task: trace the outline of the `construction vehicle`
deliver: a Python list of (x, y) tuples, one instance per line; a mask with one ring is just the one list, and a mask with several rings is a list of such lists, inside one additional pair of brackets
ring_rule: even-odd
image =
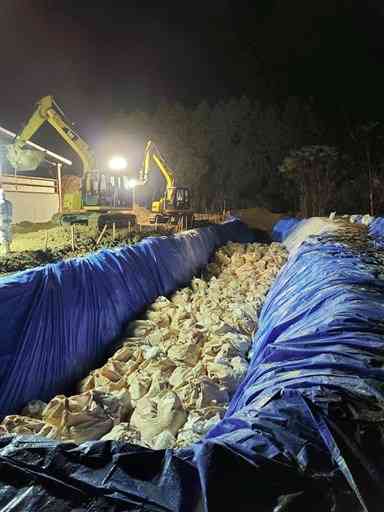
[(151, 210), (153, 214), (150, 218), (150, 223), (161, 223), (182, 224), (182, 226), (187, 228), (193, 226), (194, 218), (193, 212), (191, 208), (191, 193), (189, 188), (176, 186), (175, 175), (168, 165), (155, 144), (151, 140), (146, 145), (143, 163), (140, 172), (140, 183), (147, 184), (149, 177), (149, 172), (151, 169), (151, 162), (154, 162), (165, 179), (166, 185), (164, 196), (157, 201), (152, 202)]
[(89, 146), (77, 132), (73, 129), (72, 124), (67, 118), (52, 96), (46, 96), (39, 101), (34, 112), (21, 131), (15, 138), (14, 143), (8, 147), (8, 160), (17, 169), (18, 163), (23, 157), (23, 149), (26, 144), (44, 123), (48, 122), (77, 154), (82, 162), (82, 174), (80, 190), (76, 193), (64, 194), (63, 203), (64, 211), (60, 218), (61, 222), (94, 224), (101, 225), (115, 223), (120, 226), (135, 223), (135, 215), (127, 208), (131, 205), (129, 190), (129, 177), (117, 172), (97, 170), (94, 156)]

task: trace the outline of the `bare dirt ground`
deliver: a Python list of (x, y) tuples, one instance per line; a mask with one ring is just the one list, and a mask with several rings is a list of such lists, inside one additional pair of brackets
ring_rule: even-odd
[[(24, 222), (13, 227), (13, 239), (11, 247), (11, 253), (7, 256), (0, 257), (0, 277), (22, 270), (30, 269), (34, 267), (75, 257), (84, 256), (103, 248), (112, 248), (135, 243), (148, 236), (159, 236), (171, 234), (180, 229), (178, 227), (160, 224), (156, 226), (149, 224), (150, 211), (137, 205), (134, 210), (137, 220), (138, 226), (131, 230), (125, 229), (117, 229), (113, 239), (112, 227), (108, 228), (101, 240), (98, 240), (101, 232), (87, 226), (76, 225), (74, 229), (74, 243), (72, 247), (72, 235), (69, 227), (60, 226), (53, 222), (35, 224)], [(239, 217), (252, 228), (271, 232), (273, 224), (283, 216), (282, 214), (274, 214), (263, 208), (254, 208), (230, 212)], [(195, 218), (200, 225), (215, 224), (223, 221), (223, 215), (219, 213), (196, 213)]]
[(265, 208), (256, 207), (254, 208), (243, 209), (237, 210), (233, 210), (233, 215), (237, 216), (251, 228), (265, 231), (271, 234), (273, 226), (277, 221), (286, 216), (286, 214), (280, 213), (274, 213)]
[(77, 225), (74, 229), (74, 243), (72, 247), (72, 236), (70, 228), (51, 224), (24, 224), (15, 226), (10, 255), (0, 257), (0, 275), (5, 275), (22, 270), (26, 270), (42, 265), (89, 254), (103, 248), (115, 248), (120, 246), (133, 244), (148, 236), (159, 236), (171, 234), (172, 230), (165, 226), (158, 226), (156, 232), (152, 226), (141, 226), (135, 230), (122, 229), (116, 230), (114, 238), (111, 226), (107, 229), (100, 241), (100, 234), (98, 230), (85, 226)]

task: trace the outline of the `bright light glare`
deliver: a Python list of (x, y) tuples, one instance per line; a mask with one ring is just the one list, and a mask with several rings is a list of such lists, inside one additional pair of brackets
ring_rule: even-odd
[(130, 189), (131, 187), (131, 189), (136, 187), (137, 186), (139, 182), (135, 179), (132, 179), (128, 180), (127, 184)]
[(118, 171), (126, 169), (127, 165), (127, 161), (124, 157), (120, 156), (115, 156), (110, 159), (109, 163), (109, 167), (111, 170)]

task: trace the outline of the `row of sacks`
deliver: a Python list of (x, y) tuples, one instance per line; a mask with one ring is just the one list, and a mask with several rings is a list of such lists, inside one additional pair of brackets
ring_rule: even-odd
[(169, 298), (159, 297), (146, 312), (144, 318), (129, 323), (119, 349), (102, 367), (93, 371), (78, 384), (78, 394), (70, 397), (58, 395), (47, 404), (34, 400), (18, 415), (7, 416), (0, 426), (0, 433), (36, 434), (55, 439), (72, 440), (78, 443), (90, 440), (121, 440), (157, 449), (186, 446), (197, 441), (223, 417), (231, 398), (247, 371), (251, 338), (257, 327), (258, 316), (266, 295), (275, 277), (287, 258), (285, 249), (279, 244), (244, 244), (230, 243), (217, 251), (213, 262), (209, 264), (203, 276), (192, 280), (191, 286), (181, 289)]
[(375, 218), (368, 214), (362, 215), (358, 215), (357, 214), (349, 216), (349, 219), (350, 223), (355, 224), (362, 224), (368, 226), (373, 222)]
[(375, 218), (368, 214), (363, 215), (361, 214), (356, 214), (350, 215), (346, 214), (338, 216), (336, 211), (330, 213), (329, 218), (329, 219), (333, 221), (340, 218), (348, 222), (348, 221), (353, 224), (362, 224), (368, 226), (373, 222)]
[(384, 217), (373, 217), (367, 214), (365, 215), (354, 215), (350, 216), (350, 222), (354, 224), (362, 224), (368, 227), (368, 234), (371, 240), (372, 245), (376, 249), (384, 249)]

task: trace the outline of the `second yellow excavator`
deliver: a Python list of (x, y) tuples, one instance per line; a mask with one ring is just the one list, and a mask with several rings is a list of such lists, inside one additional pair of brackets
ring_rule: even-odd
[(71, 122), (67, 120), (64, 113), (51, 96), (45, 96), (37, 104), (34, 112), (21, 131), (16, 137), (14, 143), (8, 147), (8, 159), (17, 169), (18, 163), (23, 157), (23, 149), (26, 144), (45, 122), (49, 123), (78, 155), (82, 163), (82, 170), (81, 189), (76, 193), (64, 195), (64, 212), (62, 219), (69, 222), (94, 223), (101, 225), (114, 222), (119, 225), (123, 225), (135, 223), (135, 216), (128, 210), (131, 204), (128, 184), (129, 178), (117, 172), (97, 170), (94, 156), (89, 146), (73, 128)]
[(182, 222), (183, 226), (188, 228), (193, 226), (194, 218), (193, 212), (191, 208), (191, 193), (189, 188), (176, 186), (175, 175), (168, 165), (155, 144), (151, 140), (146, 145), (143, 163), (140, 173), (140, 180), (142, 184), (147, 184), (149, 177), (149, 172), (151, 168), (151, 162), (154, 162), (165, 179), (166, 183), (166, 188), (164, 196), (157, 201), (152, 202), (152, 215), (150, 219), (150, 223), (168, 223), (177, 224)]

